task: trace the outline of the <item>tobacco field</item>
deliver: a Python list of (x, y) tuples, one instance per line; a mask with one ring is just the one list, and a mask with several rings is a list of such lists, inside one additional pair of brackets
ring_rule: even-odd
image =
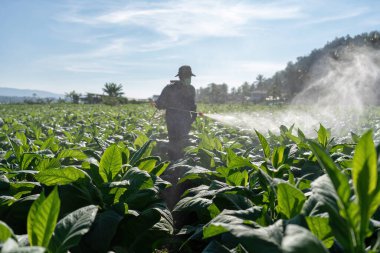
[[(379, 152), (380, 118), (378, 109), (374, 107), (369, 121), (363, 123), (363, 128), (343, 136), (334, 136), (328, 128), (320, 125), (311, 136), (292, 126), (278, 126), (279, 133), (247, 131), (223, 125), (206, 117), (198, 117), (192, 128), (189, 145), (184, 159), (174, 163), (169, 161), (165, 153), (167, 135), (164, 118), (147, 105), (129, 105), (112, 107), (103, 105), (0, 105), (0, 252), (74, 252), (143, 252), (218, 252), (325, 253), (329, 252), (348, 253), (380, 252), (380, 181), (378, 161)], [(234, 108), (201, 105), (202, 110), (216, 112), (232, 110), (260, 110), (256, 107)]]

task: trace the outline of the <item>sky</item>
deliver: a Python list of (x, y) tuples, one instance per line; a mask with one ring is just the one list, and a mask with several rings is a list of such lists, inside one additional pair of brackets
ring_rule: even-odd
[(164, 86), (174, 79), (180, 65), (190, 65), (196, 77), (191, 81), (195, 88), (204, 87), (211, 83), (226, 83), (231, 87), (236, 87), (247, 81), (251, 84), (259, 73), (269, 78), (277, 71), (284, 69), (289, 61), (296, 61), (297, 57), (308, 55), (313, 49), (320, 48), (337, 37), (355, 35), (380, 29), (380, 0), (174, 0), (0, 0), (0, 87), (10, 87), (24, 89), (38, 89), (63, 94), (74, 90), (79, 93), (101, 93), (106, 82), (122, 83), (125, 96), (132, 98), (146, 98), (160, 93)]

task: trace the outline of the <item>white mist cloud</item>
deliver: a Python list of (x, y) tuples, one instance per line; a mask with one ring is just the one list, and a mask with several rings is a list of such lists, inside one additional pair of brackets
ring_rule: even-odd
[(376, 50), (365, 47), (359, 47), (349, 46), (335, 52), (337, 57), (328, 54), (313, 66), (309, 74), (310, 80), (305, 89), (298, 94), (293, 100), (291, 105), (285, 107), (281, 110), (277, 109), (273, 111), (269, 109), (251, 112), (234, 113), (224, 114), (211, 114), (207, 116), (224, 124), (252, 131), (255, 129), (263, 133), (270, 131), (278, 133), (281, 125), (289, 127), (293, 125), (303, 131), (309, 136), (315, 136), (320, 123), (326, 127), (331, 129), (335, 136), (342, 136), (346, 135), (350, 132), (364, 131), (365, 127), (359, 127), (363, 120), (367, 117), (368, 106), (375, 104), (380, 95), (378, 89), (380, 82), (380, 53)]
[(316, 107), (321, 108), (341, 107), (350, 110), (354, 109), (359, 112), (367, 105), (375, 104), (378, 86), (380, 82), (380, 74), (379, 70), (380, 64), (380, 53), (376, 50), (365, 47), (359, 47), (349, 46), (336, 51), (337, 58), (327, 55), (321, 59), (318, 63), (313, 66), (310, 75), (310, 80), (305, 89), (296, 96), (292, 102), (294, 104), (310, 104)]

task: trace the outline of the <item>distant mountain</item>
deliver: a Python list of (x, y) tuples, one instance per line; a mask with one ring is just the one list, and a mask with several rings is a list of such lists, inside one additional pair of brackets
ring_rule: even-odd
[(49, 97), (50, 98), (63, 98), (64, 96), (63, 94), (59, 94), (46, 91), (39, 90), (23, 89), (10, 88), (4, 87), (0, 87), (0, 96), (9, 97), (32, 97), (45, 98)]

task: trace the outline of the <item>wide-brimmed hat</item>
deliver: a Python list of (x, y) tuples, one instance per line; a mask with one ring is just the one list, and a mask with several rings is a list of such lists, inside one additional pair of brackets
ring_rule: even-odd
[(176, 77), (178, 76), (182, 76), (186, 75), (195, 76), (192, 72), (191, 67), (187, 65), (184, 65), (180, 67), (178, 71), (178, 75), (177, 73)]

